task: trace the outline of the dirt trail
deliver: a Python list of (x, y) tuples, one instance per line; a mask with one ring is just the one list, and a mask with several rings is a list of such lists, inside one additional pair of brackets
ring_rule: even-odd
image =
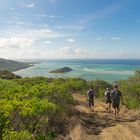
[(66, 138), (64, 139), (71, 140), (140, 140), (140, 116), (139, 112), (127, 110), (125, 107), (121, 107), (120, 118), (117, 122), (116, 120), (115, 122), (113, 113), (107, 113), (105, 110), (105, 104), (102, 102), (98, 101), (97, 102), (95, 98), (95, 111), (93, 112), (90, 111), (87, 105), (86, 101), (86, 97), (82, 95), (78, 94), (73, 94), (74, 99), (78, 101), (78, 105), (75, 106), (76, 109), (78, 113), (77, 116), (77, 120), (75, 124), (75, 127), (70, 131), (70, 135)]

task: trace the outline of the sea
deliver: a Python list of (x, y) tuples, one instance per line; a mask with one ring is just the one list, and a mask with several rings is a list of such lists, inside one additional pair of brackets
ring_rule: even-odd
[[(127, 79), (135, 74), (135, 71), (140, 70), (140, 59), (45, 59), (41, 60), (23, 60), (21, 61), (33, 63), (33, 66), (23, 69), (14, 72), (14, 73), (23, 77), (33, 77), (40, 76), (56, 78), (59, 77), (66, 78), (70, 77), (75, 78), (82, 78), (86, 80), (95, 80), (99, 79), (100, 80), (104, 80), (108, 82), (112, 83), (118, 80), (120, 80)], [(73, 71), (67, 73), (61, 74), (49, 73), (49, 71), (55, 70), (63, 67), (69, 67), (73, 69)]]

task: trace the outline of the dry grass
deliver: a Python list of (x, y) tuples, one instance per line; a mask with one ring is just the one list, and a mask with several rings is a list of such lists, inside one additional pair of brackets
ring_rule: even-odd
[(97, 101), (95, 101), (95, 112), (91, 112), (88, 107), (86, 101), (86, 96), (84, 96), (80, 94), (73, 94), (74, 99), (78, 101), (80, 103), (74, 108), (79, 112), (79, 116), (77, 117), (76, 115), (77, 123), (75, 121), (75, 126), (70, 131), (68, 136), (63, 139), (66, 140), (140, 140), (140, 120), (136, 120), (140, 117), (139, 111), (135, 111), (126, 109), (125, 107), (121, 107), (121, 110), (120, 115), (121, 119), (118, 121), (114, 121), (114, 115), (110, 113), (106, 113), (105, 110), (105, 103)]
[(86, 134), (83, 128), (80, 124), (76, 125), (75, 127), (70, 133), (71, 140), (97, 140), (97, 137), (94, 135), (90, 135)]
[(100, 140), (140, 140), (140, 137), (139, 137), (132, 133), (128, 127), (126, 126), (124, 126), (119, 124), (114, 127), (108, 128), (103, 131), (100, 135)]
[(74, 140), (81, 140), (82, 136), (84, 132), (82, 129), (81, 125), (79, 124), (77, 125), (76, 125), (74, 129), (70, 132), (71, 139)]

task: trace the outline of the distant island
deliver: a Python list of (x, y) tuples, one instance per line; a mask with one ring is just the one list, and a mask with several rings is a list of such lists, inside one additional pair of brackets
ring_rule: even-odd
[(22, 69), (27, 68), (31, 66), (32, 66), (32, 65), (28, 63), (15, 61), (11, 60), (8, 60), (0, 58), (0, 71), (4, 71), (5, 70), (10, 72), (14, 72), (14, 71)]
[(66, 73), (71, 71), (74, 70), (68, 67), (62, 67), (62, 68), (50, 71), (49, 73)]

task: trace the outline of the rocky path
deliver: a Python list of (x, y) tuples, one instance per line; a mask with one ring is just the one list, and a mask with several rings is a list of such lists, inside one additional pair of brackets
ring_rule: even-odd
[(78, 114), (76, 118), (77, 120), (75, 126), (70, 132), (69, 136), (65, 139), (74, 140), (140, 140), (140, 116), (139, 112), (126, 109), (125, 107), (121, 107), (120, 117), (118, 121), (116, 121), (115, 122), (113, 113), (106, 112), (105, 109), (105, 105), (103, 102), (97, 101), (95, 99), (95, 111), (93, 112), (90, 111), (87, 105), (85, 96), (80, 94), (73, 94), (74, 99), (77, 100), (78, 104), (78, 105), (75, 106), (76, 111), (77, 109)]

